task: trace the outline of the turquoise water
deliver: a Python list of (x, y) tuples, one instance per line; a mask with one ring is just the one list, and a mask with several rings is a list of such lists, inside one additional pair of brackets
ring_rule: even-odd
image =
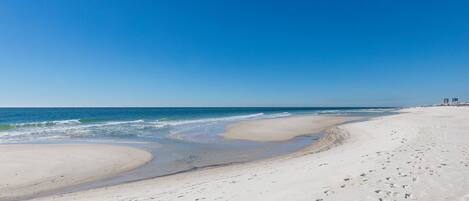
[(251, 108), (0, 108), (0, 143), (47, 142), (61, 140), (82, 140), (87, 139), (98, 140), (146, 140), (173, 139), (196, 142), (210, 142), (220, 140), (219, 135), (225, 124), (241, 120), (265, 118), (272, 118), (299, 114), (312, 113), (322, 114), (326, 113), (333, 114), (363, 114), (376, 112), (388, 108), (264, 108), (256, 108)]
[(211, 166), (250, 161), (288, 153), (298, 150), (316, 140), (319, 136), (307, 136), (299, 137), (283, 142), (255, 142), (239, 140), (229, 140), (221, 137), (226, 125), (235, 122), (244, 120), (274, 118), (306, 114), (331, 115), (357, 115), (365, 117), (383, 114), (393, 110), (393, 108), (334, 108), (329, 108), (0, 108), (0, 144), (19, 143), (99, 143), (123, 145), (137, 147), (151, 152), (155, 157), (152, 161), (142, 167), (110, 179), (94, 182), (59, 190), (60, 193), (85, 189), (156, 177)]

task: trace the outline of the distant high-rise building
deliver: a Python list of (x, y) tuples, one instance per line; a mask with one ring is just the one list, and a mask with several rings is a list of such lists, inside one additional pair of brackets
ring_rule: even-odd
[(458, 104), (459, 102), (459, 98), (452, 98), (452, 100), (451, 104)]
[(444, 98), (443, 101), (443, 105), (449, 105), (449, 98)]

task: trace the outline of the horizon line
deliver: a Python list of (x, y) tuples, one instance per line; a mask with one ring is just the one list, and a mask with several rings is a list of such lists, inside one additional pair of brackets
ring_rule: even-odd
[(0, 108), (56, 108), (392, 108), (409, 107), (413, 107), (411, 106), (0, 106)]

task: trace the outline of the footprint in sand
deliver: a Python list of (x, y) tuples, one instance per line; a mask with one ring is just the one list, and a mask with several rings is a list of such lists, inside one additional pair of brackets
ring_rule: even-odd
[(326, 194), (326, 196), (328, 196), (335, 193), (334, 191), (330, 190), (326, 190), (322, 193)]
[(411, 198), (411, 194), (409, 193), (405, 193), (404, 196), (405, 199), (407, 199)]
[(318, 165), (319, 167), (326, 166), (329, 164), (327, 163), (322, 163)]

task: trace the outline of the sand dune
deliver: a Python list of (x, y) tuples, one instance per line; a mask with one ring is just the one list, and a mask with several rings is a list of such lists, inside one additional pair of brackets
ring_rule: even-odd
[[(469, 200), (469, 108), (436, 107), (434, 108), (415, 108), (402, 110), (400, 114), (378, 118), (365, 122), (349, 123), (333, 130), (326, 138), (299, 153), (268, 160), (191, 172), (160, 178), (57, 196), (47, 197), (40, 200), (185, 200), (314, 200), (454, 200)], [(324, 150), (316, 154), (319, 149)]]
[(18, 197), (32, 195), (46, 191), (108, 177), (124, 171), (132, 169), (145, 163), (152, 158), (151, 154), (145, 151), (129, 147), (93, 144), (51, 144), (47, 145), (43, 144), (19, 144), (17, 145), (0, 145), (0, 200), (12, 199)]

